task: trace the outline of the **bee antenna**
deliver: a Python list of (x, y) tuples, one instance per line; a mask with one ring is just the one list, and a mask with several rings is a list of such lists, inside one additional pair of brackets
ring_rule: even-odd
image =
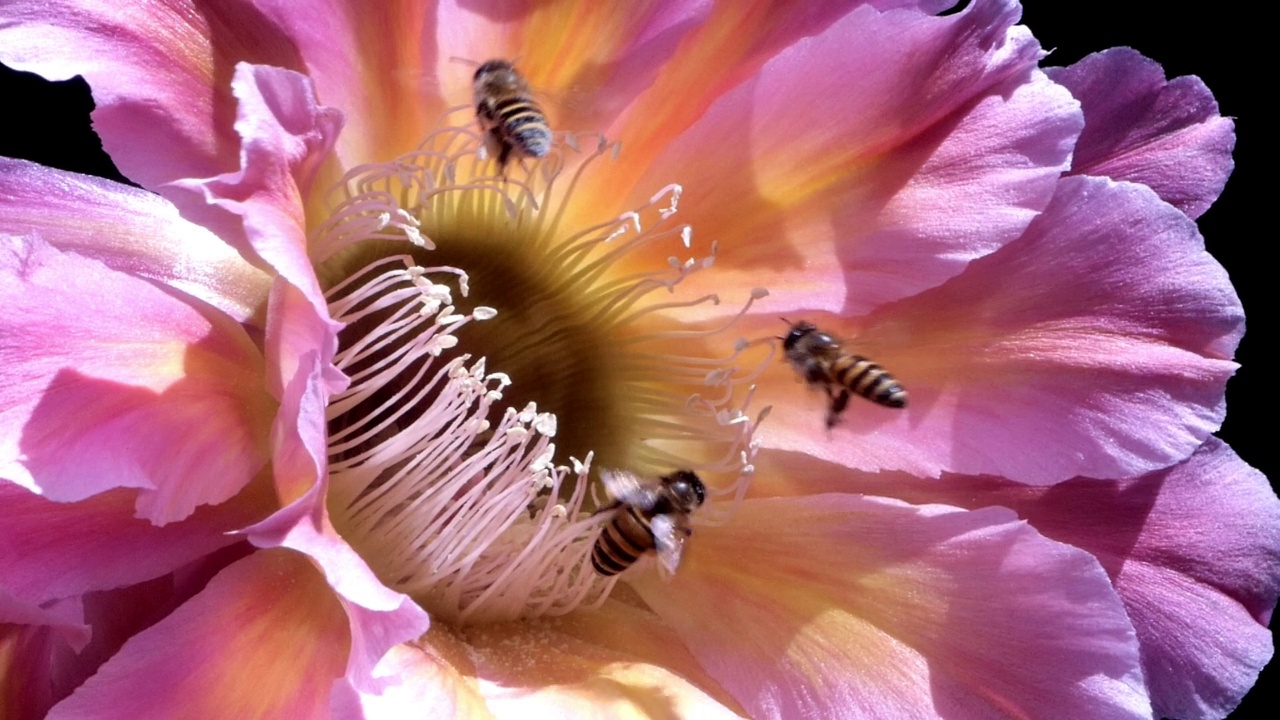
[(468, 58), (464, 58), (459, 56), (450, 56), (449, 61), (452, 62), (467, 65), (471, 67), (478, 67), (482, 64)]
[(780, 320), (785, 323), (789, 325), (793, 324), (792, 322), (787, 319), (783, 317), (779, 317)]

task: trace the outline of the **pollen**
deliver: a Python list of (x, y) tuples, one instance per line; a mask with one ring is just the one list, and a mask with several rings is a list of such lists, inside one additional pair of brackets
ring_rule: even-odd
[(604, 601), (616, 581), (592, 572), (590, 552), (608, 515), (593, 513), (602, 500), (596, 478), (597, 468), (620, 468), (654, 477), (687, 467), (706, 479), (710, 500), (693, 524), (726, 522), (747, 488), (758, 443), (752, 438), (766, 411), (750, 410), (753, 382), (773, 356), (772, 344), (733, 337), (732, 326), (765, 291), (753, 291), (718, 322), (684, 320), (692, 307), (721, 304), (718, 295), (688, 297), (680, 285), (687, 276), (713, 267), (715, 243), (700, 251), (691, 226), (677, 223), (681, 185), (667, 184), (639, 207), (623, 209), (585, 227), (564, 227), (565, 210), (596, 164), (616, 159), (617, 146), (593, 136), (564, 137), (540, 161), (522, 160), (495, 176), (464, 108), (457, 108), (415, 152), (388, 163), (355, 168), (334, 191), (335, 212), (311, 244), (319, 249), (331, 315), (345, 325), (335, 363), (352, 381), (329, 405), (330, 512), (336, 527), (389, 587), (405, 592), (442, 620), (471, 624), (566, 613)]

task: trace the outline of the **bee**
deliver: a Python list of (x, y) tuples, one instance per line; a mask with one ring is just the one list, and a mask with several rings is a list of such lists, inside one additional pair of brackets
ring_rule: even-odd
[(473, 95), (479, 125), (491, 146), (496, 146), (499, 171), (503, 173), (512, 156), (542, 158), (548, 154), (551, 144), (551, 131), (542, 110), (534, 100), (528, 83), (508, 60), (492, 59), (478, 66), (473, 78)]
[(827, 429), (831, 428), (845, 408), (852, 392), (885, 407), (902, 408), (906, 405), (907, 393), (895, 378), (877, 364), (865, 357), (848, 353), (833, 336), (804, 321), (791, 324), (790, 333), (782, 339), (786, 358), (808, 384), (822, 386), (830, 400), (826, 421)]
[(623, 572), (648, 551), (656, 551), (661, 567), (669, 574), (674, 573), (679, 563), (684, 541), (692, 532), (689, 522), (689, 515), (705, 501), (705, 485), (693, 471), (679, 470), (660, 478), (654, 484), (626, 471), (602, 471), (605, 488), (614, 502), (597, 512), (613, 512), (613, 518), (601, 531), (592, 551), (592, 565), (598, 574), (608, 577)]

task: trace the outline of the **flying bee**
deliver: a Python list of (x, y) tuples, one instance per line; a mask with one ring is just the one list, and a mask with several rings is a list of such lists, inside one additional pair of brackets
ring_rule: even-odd
[(499, 171), (504, 174), (506, 166), (513, 156), (539, 158), (546, 157), (551, 147), (551, 131), (542, 110), (533, 98), (529, 85), (509, 60), (492, 59), (478, 66), (473, 78), (473, 95), (479, 125), (491, 147), (496, 147)]
[(650, 482), (626, 471), (602, 471), (602, 481), (614, 503), (597, 511), (614, 513), (611, 521), (603, 527), (592, 551), (592, 565), (598, 574), (608, 577), (623, 572), (648, 551), (656, 551), (661, 567), (669, 574), (673, 574), (678, 566), (684, 541), (692, 532), (689, 522), (689, 515), (705, 501), (705, 485), (693, 471), (679, 470)]
[(831, 401), (825, 422), (829, 430), (845, 408), (852, 392), (885, 407), (902, 408), (906, 405), (907, 393), (895, 378), (877, 364), (865, 357), (850, 353), (831, 335), (804, 321), (791, 324), (790, 333), (782, 339), (786, 358), (808, 384), (822, 386)]

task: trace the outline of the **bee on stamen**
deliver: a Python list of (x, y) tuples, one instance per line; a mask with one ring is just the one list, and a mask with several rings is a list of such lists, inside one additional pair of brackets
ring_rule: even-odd
[(613, 502), (596, 512), (613, 512), (613, 518), (602, 529), (592, 551), (592, 564), (596, 572), (607, 577), (619, 574), (631, 566), (645, 553), (655, 551), (662, 569), (673, 575), (679, 565), (683, 544), (692, 532), (689, 522), (690, 514), (705, 502), (706, 489), (700, 478), (691, 470), (678, 470), (655, 481), (648, 481), (628, 472), (604, 470), (601, 475), (606, 490)]

